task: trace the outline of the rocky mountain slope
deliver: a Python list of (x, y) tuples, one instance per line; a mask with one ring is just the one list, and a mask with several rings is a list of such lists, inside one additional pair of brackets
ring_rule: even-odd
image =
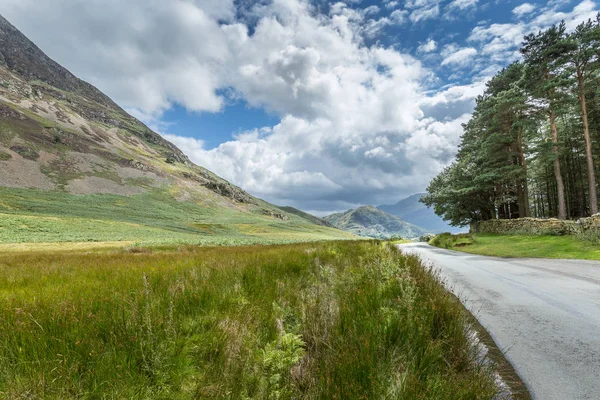
[[(209, 236), (215, 232), (212, 225), (219, 226), (218, 230), (248, 238), (269, 236), (270, 232), (287, 233), (294, 237), (300, 228), (303, 240), (311, 235), (313, 229), (325, 238), (348, 237), (343, 233), (326, 227), (315, 225), (313, 221), (285, 211), (254, 197), (211, 172), (192, 163), (179, 149), (126, 112), (95, 87), (79, 79), (47, 56), (4, 18), (0, 17), (0, 215), (55, 215), (59, 212), (62, 217), (79, 218), (85, 210), (85, 218), (105, 219), (110, 204), (136, 204), (138, 197), (146, 199), (139, 204), (155, 211), (144, 217), (135, 218), (135, 223), (144, 224), (152, 218), (163, 221), (160, 229)], [(162, 213), (167, 202), (173, 209), (194, 208), (171, 223)], [(130, 222), (129, 216), (139, 211), (135, 207), (110, 217)], [(97, 214), (90, 214), (84, 207), (92, 201), (105, 205), (97, 208)], [(34, 234), (29, 239), (26, 234), (19, 241), (42, 240)], [(81, 240), (96, 240), (91, 229), (88, 237), (84, 235)], [(10, 241), (12, 237), (0, 235), (0, 241)], [(264, 230), (249, 229), (262, 224)], [(59, 207), (66, 202), (74, 206)]]
[(404, 199), (393, 205), (383, 205), (376, 207), (385, 212), (399, 217), (405, 221), (419, 226), (432, 233), (449, 232), (456, 233), (464, 231), (464, 229), (452, 227), (440, 217), (436, 215), (433, 209), (429, 208), (419, 201), (421, 197), (425, 193), (418, 193)]
[(359, 236), (383, 239), (398, 236), (404, 238), (416, 238), (427, 232), (427, 230), (404, 221), (398, 217), (384, 212), (372, 206), (364, 206), (356, 209), (352, 209), (342, 213), (331, 214), (323, 219), (329, 223), (338, 228)]

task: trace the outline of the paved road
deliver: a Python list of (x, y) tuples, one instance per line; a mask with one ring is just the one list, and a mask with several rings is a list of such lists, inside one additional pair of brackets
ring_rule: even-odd
[(505, 259), (472, 255), (440, 249), (421, 243), (399, 245), (403, 251), (417, 253), (425, 261), (434, 265), (452, 290), (488, 331), (500, 349), (506, 351), (506, 356), (530, 391), (534, 399), (547, 400), (600, 400), (600, 262), (590, 261), (531, 259)]

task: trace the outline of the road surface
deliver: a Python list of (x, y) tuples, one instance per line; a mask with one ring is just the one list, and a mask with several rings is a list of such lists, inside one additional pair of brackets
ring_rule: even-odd
[(509, 259), (480, 256), (436, 248), (423, 243), (400, 245), (402, 251), (416, 253), (425, 261), (439, 270), (447, 285), (488, 331), (500, 349), (506, 352), (506, 357), (527, 386), (533, 398), (541, 400), (600, 400), (600, 262), (575, 260)]

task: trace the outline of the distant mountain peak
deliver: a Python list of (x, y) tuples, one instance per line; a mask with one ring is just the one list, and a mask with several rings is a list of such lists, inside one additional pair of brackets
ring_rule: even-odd
[(50, 58), (6, 19), (0, 14), (0, 65), (4, 65), (10, 70), (18, 74), (28, 81), (39, 80), (58, 89), (79, 94), (91, 100), (113, 108), (119, 108), (111, 99), (89, 83), (82, 81), (65, 68)]
[(413, 238), (418, 237), (427, 232), (420, 227), (409, 223), (396, 216), (387, 213), (373, 206), (362, 206), (355, 209), (351, 209), (344, 212), (330, 215), (324, 218), (328, 222), (334, 226), (360, 236), (385, 239), (394, 236), (399, 236), (405, 238)]
[(446, 222), (440, 217), (435, 214), (434, 210), (420, 202), (421, 197), (426, 193), (417, 193), (403, 199), (392, 205), (380, 205), (377, 208), (385, 212), (396, 216), (408, 222), (419, 226), (430, 232), (436, 233), (445, 232), (451, 232), (455, 233), (464, 231), (464, 229), (453, 227)]

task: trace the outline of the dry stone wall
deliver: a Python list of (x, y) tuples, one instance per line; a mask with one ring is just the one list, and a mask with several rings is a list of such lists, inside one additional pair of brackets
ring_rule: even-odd
[(583, 218), (576, 221), (570, 220), (527, 218), (513, 219), (498, 219), (478, 222), (471, 225), (470, 232), (475, 233), (510, 234), (511, 235), (577, 235), (593, 239), (600, 238), (600, 214), (596, 214), (588, 218)]

